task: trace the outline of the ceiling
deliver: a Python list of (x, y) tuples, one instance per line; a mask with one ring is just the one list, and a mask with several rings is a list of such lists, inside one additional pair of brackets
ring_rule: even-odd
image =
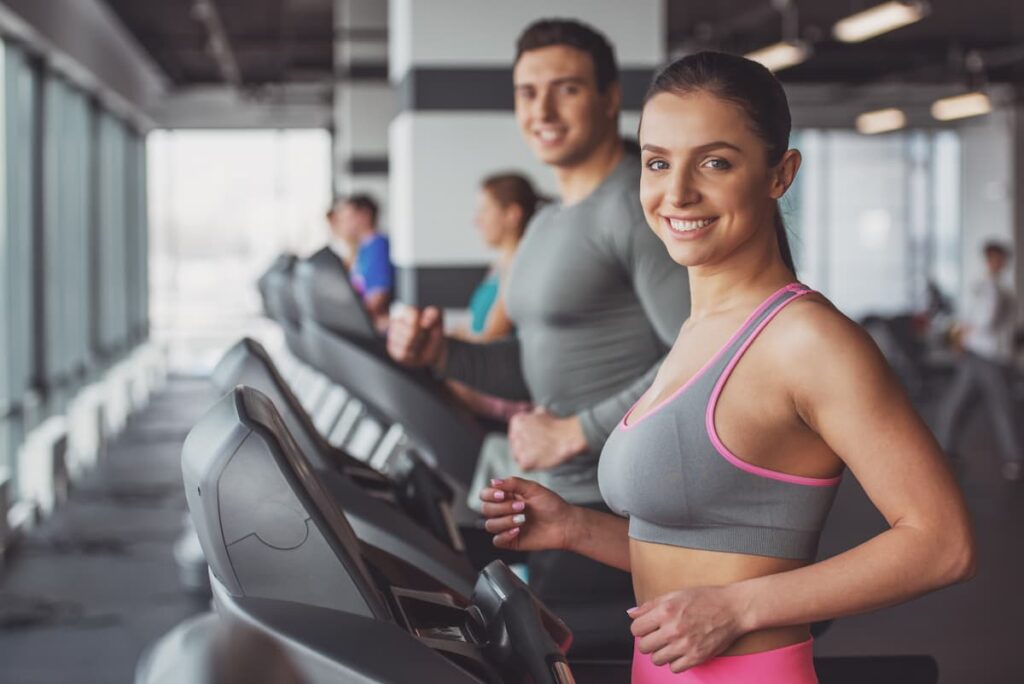
[[(858, 44), (843, 44), (831, 38), (831, 28), (839, 19), (877, 4), (882, 0), (795, 0), (798, 35), (813, 44), (814, 54), (807, 62), (778, 73), (784, 82), (834, 82), (860, 84), (880, 81), (918, 83), (938, 83), (957, 77), (964, 69), (964, 55), (976, 49), (986, 63), (986, 75), (990, 81), (1024, 82), (1024, 0), (930, 0), (931, 12), (923, 21)], [(691, 50), (706, 47), (742, 53), (777, 42), (782, 38), (782, 18), (770, 0), (716, 0), (709, 2), (686, 0), (668, 0), (668, 43), (671, 51)]]
[[(331, 80), (333, 64), (333, 0), (105, 0), (177, 87), (232, 83), (231, 71), (225, 71), (223, 53), (211, 48), (210, 31), (193, 8), (195, 3), (210, 3), (217, 10), (232, 60), (238, 65), (234, 85), (256, 87), (270, 84), (324, 82)], [(785, 82), (823, 82), (855, 84), (878, 82), (939, 83), (963, 77), (965, 55), (972, 50), (978, 51), (986, 65), (985, 73), (989, 81), (1024, 83), (1024, 0), (931, 0), (932, 13), (921, 22), (859, 44), (842, 44), (830, 38), (831, 27), (838, 19), (875, 4), (881, 0), (795, 0), (798, 36), (814, 45), (814, 55), (808, 62), (779, 73)], [(782, 37), (782, 21), (771, 0), (667, 0), (667, 35), (670, 52), (708, 48), (744, 52), (776, 42)]]
[[(227, 48), (237, 65), (238, 85), (245, 87), (272, 84), (313, 82), (331, 80), (333, 60), (333, 0), (211, 0), (226, 36)], [(166, 74), (175, 87), (220, 84), (230, 81), (215, 50), (211, 49), (210, 31), (195, 8), (195, 0), (105, 0), (115, 13)]]

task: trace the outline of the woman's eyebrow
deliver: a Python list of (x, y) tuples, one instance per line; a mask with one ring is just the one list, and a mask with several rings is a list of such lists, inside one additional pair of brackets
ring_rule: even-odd
[[(708, 151), (713, 149), (724, 148), (731, 149), (742, 154), (743, 150), (739, 147), (726, 141), (715, 141), (700, 145), (692, 149), (696, 152)], [(641, 149), (647, 151), (658, 154), (666, 154), (670, 151), (654, 144), (644, 144)]]
[(705, 144), (694, 149), (701, 151), (707, 151), (712, 149), (725, 148), (733, 150), (742, 154), (743, 150), (735, 144), (720, 140)]

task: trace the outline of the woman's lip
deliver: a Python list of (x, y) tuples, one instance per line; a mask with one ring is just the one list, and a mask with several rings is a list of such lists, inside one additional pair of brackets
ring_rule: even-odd
[(686, 231), (678, 230), (672, 227), (670, 217), (662, 216), (663, 222), (669, 233), (673, 238), (681, 240), (693, 240), (698, 239), (708, 233), (712, 227), (716, 225), (718, 217), (704, 217), (711, 219), (709, 223), (702, 227)]

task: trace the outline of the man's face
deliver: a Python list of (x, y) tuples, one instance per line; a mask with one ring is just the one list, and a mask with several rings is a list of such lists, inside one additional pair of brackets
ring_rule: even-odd
[(528, 145), (542, 162), (555, 166), (572, 167), (586, 160), (600, 144), (615, 135), (619, 108), (619, 88), (617, 83), (609, 84), (605, 93), (600, 93), (597, 86), (593, 62), (587, 53), (569, 46), (550, 46), (524, 52), (515, 65), (513, 74), (517, 123)]
[(987, 266), (990, 273), (997, 276), (1005, 269), (1008, 261), (1008, 255), (1002, 251), (996, 250), (988, 250), (985, 255)]
[(328, 224), (330, 231), (334, 238), (346, 242), (352, 241), (345, 235), (345, 227), (342, 220), (341, 213), (341, 205), (336, 205), (328, 212), (327, 217)]
[(368, 212), (350, 203), (344, 203), (339, 207), (335, 209), (335, 217), (331, 224), (335, 229), (335, 233), (343, 240), (350, 243), (357, 242), (364, 234), (373, 227)]

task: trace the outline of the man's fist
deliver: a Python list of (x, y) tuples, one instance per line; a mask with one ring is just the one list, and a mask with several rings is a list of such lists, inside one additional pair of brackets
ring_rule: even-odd
[(396, 315), (392, 317), (387, 336), (387, 348), (390, 355), (396, 362), (409, 367), (429, 367), (442, 371), (446, 355), (446, 346), (443, 334), (443, 315), (437, 307), (427, 307), (422, 310), (407, 305)]

